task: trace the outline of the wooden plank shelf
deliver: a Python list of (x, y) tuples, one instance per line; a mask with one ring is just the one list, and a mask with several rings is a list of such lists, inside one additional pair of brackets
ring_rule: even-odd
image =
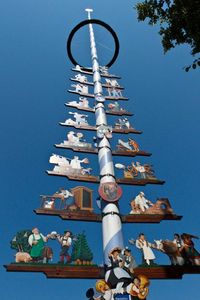
[(148, 152), (144, 151), (140, 151), (126, 150), (113, 150), (112, 153), (115, 157), (115, 155), (124, 156), (128, 156), (132, 157), (139, 156), (151, 156), (152, 154)]
[(77, 221), (77, 220), (81, 221), (96, 222), (101, 222), (102, 218), (100, 214), (98, 214), (91, 212), (86, 212), (80, 211), (82, 212), (72, 211), (68, 211), (64, 209), (50, 209), (40, 208), (33, 211), (37, 214), (44, 215), (59, 216), (61, 219), (66, 220), (72, 220)]
[(132, 214), (134, 215), (128, 214), (130, 215), (122, 215), (122, 223), (159, 223), (164, 220), (172, 220), (177, 221), (182, 219), (182, 216), (181, 216), (174, 214)]
[[(77, 72), (79, 72), (83, 74), (87, 74), (93, 76), (93, 74), (92, 69), (88, 68), (83, 68), (79, 69), (73, 68), (70, 70)], [(101, 77), (112, 78), (121, 79), (121, 77), (113, 74), (108, 74), (102, 73), (100, 72)]]
[[(74, 90), (66, 90), (70, 93), (72, 93), (77, 94), (83, 97), (95, 98), (95, 95), (93, 94), (78, 92), (77, 92)], [(115, 101), (122, 100), (126, 101), (130, 99), (126, 97), (117, 97), (109, 96), (105, 96), (103, 97), (107, 100), (111, 100)]]
[[(86, 81), (82, 81), (75, 78), (70, 78), (71, 81), (80, 83), (81, 84), (92, 86), (94, 86), (94, 83), (92, 82)], [(107, 88), (115, 88), (119, 90), (124, 90), (124, 87), (120, 86), (113, 86), (105, 83), (101, 83), (102, 87)]]
[(127, 184), (127, 185), (131, 184), (134, 185), (138, 185), (145, 186), (147, 184), (161, 184), (161, 185), (165, 183), (165, 181), (157, 179), (157, 178), (138, 179), (134, 178), (133, 179), (123, 178), (117, 178), (116, 181), (118, 183)]
[(87, 153), (98, 154), (98, 149), (96, 148), (88, 148), (80, 147), (70, 146), (63, 144), (57, 144), (53, 145), (57, 148), (60, 148), (69, 149), (75, 152), (80, 152)]
[[(83, 266), (51, 264), (25, 263), (12, 263), (4, 266), (8, 272), (32, 272), (41, 273), (45, 274), (47, 278), (74, 279), (103, 279), (105, 272), (103, 267), (95, 266)], [(183, 275), (190, 274), (200, 274), (200, 266), (179, 266), (159, 265), (148, 267), (139, 266), (135, 270), (134, 276), (141, 274), (146, 276), (150, 279), (182, 279)]]
[[(99, 176), (85, 175), (74, 175), (56, 172), (57, 171), (50, 171), (48, 170), (46, 171), (48, 175), (61, 176), (67, 177), (70, 180), (83, 181), (87, 182), (98, 183), (100, 182), (100, 178)], [(137, 185), (144, 186), (147, 184), (161, 184), (161, 185), (165, 183), (165, 181), (160, 180), (156, 178), (138, 179), (132, 178), (134, 179), (122, 178), (117, 178), (115, 182), (120, 183), (128, 185)]]
[[(65, 209), (50, 209), (41, 208), (34, 210), (34, 212), (39, 215), (59, 216), (61, 219), (66, 220), (74, 220), (93, 222), (101, 222), (102, 218), (101, 214), (97, 214), (92, 212), (88, 212), (80, 211), (82, 212), (73, 211), (69, 211)], [(159, 223), (164, 220), (178, 220), (182, 219), (182, 216), (180, 216), (173, 214), (135, 214), (133, 215), (122, 215), (121, 218), (122, 223)]]
[[(113, 150), (112, 153), (112, 155), (117, 156), (127, 156), (131, 157), (140, 156), (151, 156), (152, 154), (148, 152), (142, 151), (134, 151), (126, 150), (128, 151), (118, 150)], [(98, 154), (98, 149), (96, 148), (87, 148), (81, 147), (69, 146), (62, 143), (63, 144), (55, 144), (54, 146), (58, 148), (70, 149), (74, 151), (74, 152), (78, 152), (89, 153)]]
[[(83, 125), (71, 124), (67, 124), (64, 122), (59, 122), (60, 125), (63, 126), (71, 127), (82, 130), (96, 131), (97, 129), (97, 127), (88, 125)], [(142, 132), (143, 131), (139, 131), (133, 128), (127, 129), (120, 129), (113, 127), (112, 130), (113, 133), (118, 133), (127, 134), (132, 133), (137, 134), (141, 134)]]
[[(123, 116), (121, 115), (133, 116), (133, 113), (127, 111), (123, 109), (116, 111), (112, 110), (106, 110), (106, 114), (112, 115), (116, 115)], [(76, 108), (76, 109), (85, 111), (95, 113), (95, 109), (90, 107), (77, 106), (68, 104), (69, 103), (65, 103), (65, 105), (69, 107)]]

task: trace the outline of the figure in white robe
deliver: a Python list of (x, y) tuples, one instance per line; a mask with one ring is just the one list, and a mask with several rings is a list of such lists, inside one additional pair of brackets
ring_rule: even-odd
[(148, 242), (146, 239), (145, 235), (142, 233), (141, 233), (136, 241), (136, 247), (142, 251), (143, 257), (143, 263), (147, 263), (145, 264), (149, 265), (154, 263), (154, 259), (156, 258), (151, 248), (153, 244)]

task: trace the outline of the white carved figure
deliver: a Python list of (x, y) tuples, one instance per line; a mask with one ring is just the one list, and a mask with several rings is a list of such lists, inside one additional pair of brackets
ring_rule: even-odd
[(123, 97), (122, 94), (121, 90), (116, 88), (107, 88), (108, 93), (110, 97), (117, 97), (115, 98)]
[(118, 119), (118, 120), (115, 124), (118, 128), (118, 125), (120, 129), (128, 129), (132, 128), (130, 123), (128, 119), (129, 118), (124, 118), (126, 117)]
[(83, 84), (77, 83), (79, 84), (73, 84), (70, 86), (75, 88), (75, 92), (79, 93), (88, 94), (88, 86)]
[(142, 179), (143, 177), (143, 179), (147, 178), (146, 170), (144, 166), (139, 163), (141, 162), (136, 162), (136, 165), (134, 166), (135, 168), (139, 173)]
[(116, 79), (105, 79), (106, 83), (112, 86), (113, 87), (119, 87), (120, 86)]
[(59, 195), (65, 199), (69, 199), (67, 198), (72, 197), (74, 196), (70, 191), (63, 189), (62, 188), (58, 194)]
[(89, 100), (88, 102), (87, 98), (83, 97), (79, 97), (79, 101), (80, 100), (78, 105), (82, 107), (87, 108), (89, 107)]
[(154, 263), (155, 256), (151, 248), (153, 246), (154, 246), (153, 244), (147, 241), (145, 235), (142, 233), (141, 233), (136, 240), (135, 244), (137, 248), (141, 250), (142, 252), (142, 262), (148, 265), (150, 265)]
[(78, 65), (77, 64), (75, 68), (77, 71), (81, 71), (81, 67)]
[(83, 83), (86, 82), (87, 82), (87, 77), (83, 75), (82, 76), (79, 72), (79, 74), (75, 75), (75, 79)]
[(56, 164), (60, 165), (69, 166), (69, 160), (66, 158), (62, 156), (54, 154), (53, 153), (49, 160), (50, 163)]
[[(79, 125), (83, 125), (84, 124), (88, 125), (88, 123), (86, 119), (88, 116), (84, 114), (80, 114), (76, 112), (75, 113), (71, 112), (68, 113), (74, 116), (73, 117), (75, 118), (75, 124)], [(67, 119), (66, 122), (70, 120), (71, 123), (71, 119)], [(72, 122), (74, 122), (73, 119)]]
[(73, 131), (69, 131), (71, 132), (68, 132), (67, 136), (68, 142), (69, 142), (73, 144), (77, 144), (81, 141), (80, 140), (83, 136), (83, 134), (81, 133), (76, 133), (76, 135)]
[(86, 175), (86, 174), (90, 175), (92, 169), (90, 168), (86, 168), (86, 169), (81, 166), (81, 163), (88, 164), (89, 162), (90, 161), (86, 158), (85, 158), (82, 160), (80, 160), (78, 156), (74, 156), (74, 157), (75, 158), (71, 159), (70, 166), (73, 170), (73, 173), (81, 174), (82, 175)]
[(79, 97), (79, 102), (75, 101), (73, 101), (67, 102), (67, 104), (72, 106), (79, 107), (79, 106), (85, 108), (89, 108), (89, 100), (88, 102), (87, 98), (83, 97)]
[[(131, 210), (130, 214), (135, 214), (133, 213), (138, 212), (136, 213), (140, 212), (140, 211), (145, 212), (148, 208), (149, 210), (150, 206), (153, 206), (153, 203), (145, 197), (145, 196), (144, 192), (140, 192), (131, 203), (132, 210)], [(134, 211), (134, 207), (135, 209), (136, 211)], [(139, 212), (138, 209), (138, 207), (139, 208)], [(135, 203), (132, 203), (133, 202)]]
[(72, 131), (69, 131), (67, 134), (67, 140), (63, 140), (65, 141), (61, 144), (68, 146), (71, 146), (87, 148), (92, 148), (92, 144), (91, 143), (87, 143), (85, 140), (84, 138), (83, 140), (84, 135), (80, 132), (76, 133)]
[(78, 156), (74, 156), (74, 157), (75, 158), (71, 159), (70, 166), (74, 169), (81, 170), (82, 168), (81, 163), (88, 163), (88, 159), (84, 158), (86, 159), (80, 160)]
[(46, 200), (44, 203), (44, 208), (48, 209), (52, 209), (54, 205), (54, 200)]
[(50, 157), (50, 158), (49, 162), (57, 165), (55, 167), (54, 165), (53, 171), (57, 172), (58, 173), (66, 173), (69, 167), (69, 160), (66, 158), (65, 157), (54, 154)]
[(100, 66), (99, 68), (101, 73), (104, 75), (109, 75), (108, 71), (108, 67), (104, 66)]
[(66, 103), (68, 104), (68, 105), (77, 107), (78, 105), (79, 107), (79, 103), (76, 101), (71, 101)]
[(118, 142), (119, 146), (124, 148), (128, 150), (132, 150), (132, 148), (129, 143), (130, 142), (126, 142), (120, 139), (118, 139)]
[(91, 174), (90, 173), (92, 169), (90, 168), (88, 168), (84, 169), (81, 165), (81, 163), (88, 164), (89, 162), (90, 161), (86, 158), (82, 159), (84, 160), (79, 160), (79, 157), (75, 155), (73, 159), (68, 159), (64, 157), (54, 154), (50, 157), (50, 158), (49, 162), (55, 164), (57, 164), (56, 165), (53, 170), (54, 171), (58, 173), (67, 174), (72, 174), (74, 173), (82, 175), (89, 174)]

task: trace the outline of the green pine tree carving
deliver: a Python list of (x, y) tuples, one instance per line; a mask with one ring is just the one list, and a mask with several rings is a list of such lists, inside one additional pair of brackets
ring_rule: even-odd
[(77, 236), (77, 240), (74, 242), (72, 250), (72, 261), (75, 261), (79, 259), (81, 261), (92, 261), (93, 257), (93, 255), (88, 245), (88, 244), (85, 233), (83, 232)]
[(18, 251), (22, 251), (25, 252), (30, 253), (31, 248), (28, 242), (28, 239), (29, 237), (32, 233), (32, 231), (28, 229), (29, 230), (22, 230), (16, 233), (16, 234), (12, 240), (11, 240), (10, 244), (12, 249), (14, 249)]

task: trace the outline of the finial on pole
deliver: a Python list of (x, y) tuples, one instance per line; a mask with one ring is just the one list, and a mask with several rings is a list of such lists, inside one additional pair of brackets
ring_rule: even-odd
[(93, 12), (93, 9), (87, 8), (85, 10), (88, 14), (88, 19), (91, 19), (91, 12)]

